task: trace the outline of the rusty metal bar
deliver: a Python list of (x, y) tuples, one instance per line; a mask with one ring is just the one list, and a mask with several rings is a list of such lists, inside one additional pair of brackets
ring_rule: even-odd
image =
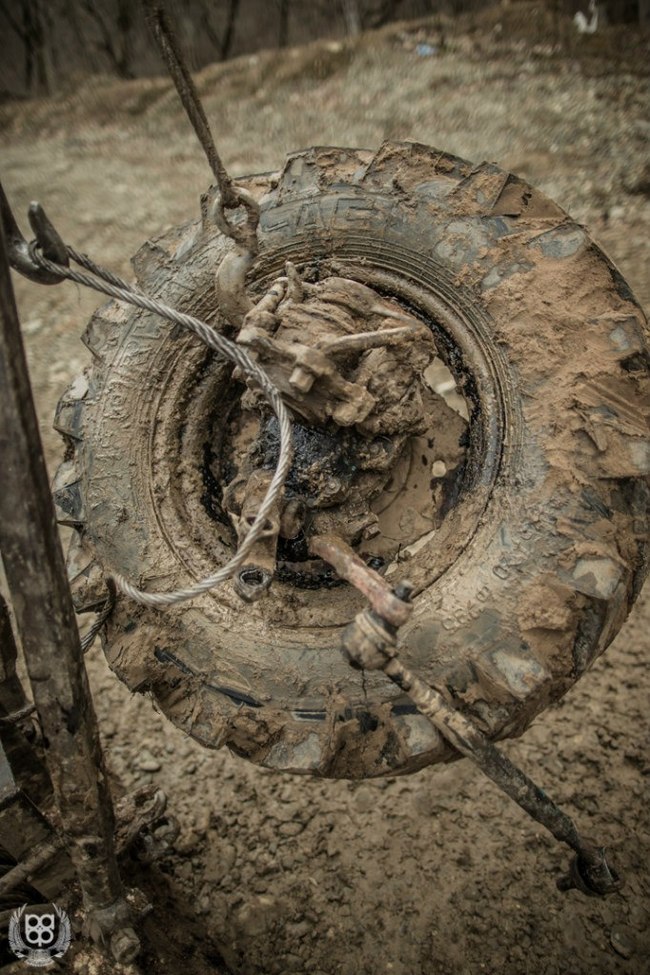
[(571, 876), (559, 882), (560, 889), (566, 890), (577, 885), (587, 894), (604, 895), (618, 890), (621, 886), (619, 878), (608, 866), (603, 849), (585, 840), (580, 834), (572, 818), (558, 807), (545, 792), (508, 758), (467, 718), (445, 701), (441, 694), (420, 679), (396, 657), (387, 658), (383, 671), (399, 688), (409, 695), (419, 710), (455, 749), (473, 761), (481, 770), (488, 777), (529, 815), (543, 826), (558, 840), (568, 845), (578, 855)]
[(395, 595), (388, 584), (379, 573), (368, 567), (364, 561), (338, 536), (330, 534), (311, 537), (309, 544), (310, 553), (328, 562), (336, 571), (339, 576), (354, 585), (369, 601), (375, 610), (383, 617), (389, 618), (393, 625), (398, 626), (406, 622), (411, 613), (411, 606)]
[(192, 77), (181, 51), (164, 6), (161, 0), (142, 0), (142, 4), (148, 24), (157, 44), (162, 57), (175, 86), (180, 99), (205, 154), (226, 207), (235, 207), (240, 204), (231, 178), (227, 172), (217, 151), (204, 108), (202, 104)]
[(113, 834), (113, 808), (99, 742), (98, 731), (60, 545), (11, 282), (4, 235), (0, 229), (0, 451), (4, 481), (0, 497), (0, 551), (35, 702), (47, 746), (46, 760), (61, 817), (66, 845), (80, 881), (89, 929), (101, 943), (109, 943), (114, 957), (121, 961), (132, 961), (139, 949), (139, 940), (133, 931), (115, 856)]
[[(219, 193), (213, 213), (219, 229), (252, 255), (256, 255), (259, 247), (256, 234), (260, 216), (259, 205), (249, 193), (237, 186), (225, 168), (215, 144), (204, 108), (179, 44), (173, 30), (162, 0), (142, 0), (145, 16), (181, 102), (199, 140), (215, 178)], [(246, 212), (246, 221), (242, 226), (232, 222), (226, 217), (225, 210), (234, 210), (242, 206)]]
[(366, 565), (344, 541), (334, 535), (312, 539), (309, 550), (330, 562), (339, 574), (353, 584), (368, 598), (371, 608), (359, 613), (343, 633), (342, 648), (350, 662), (358, 668), (383, 671), (391, 681), (409, 696), (418, 709), (459, 753), (469, 758), (505, 793), (558, 840), (567, 844), (576, 854), (568, 875), (557, 882), (561, 890), (576, 888), (588, 895), (603, 896), (621, 888), (621, 880), (607, 863), (604, 849), (584, 839), (571, 818), (554, 804), (550, 797), (515, 765), (464, 715), (446, 701), (442, 694), (422, 680), (397, 658), (397, 631), (412, 609), (409, 602), (413, 587), (406, 580), (392, 590), (389, 583)]

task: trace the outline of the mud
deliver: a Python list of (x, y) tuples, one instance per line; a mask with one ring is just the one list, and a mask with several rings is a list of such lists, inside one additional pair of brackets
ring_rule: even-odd
[[(284, 581), (290, 579), (287, 561), (306, 561), (309, 536), (333, 531), (383, 564), (440, 523), (464, 456), (460, 442), (466, 427), (431, 385), (440, 363), (429, 329), (394, 303), (383, 300), (375, 291), (346, 278), (327, 277), (319, 284), (304, 283), (293, 269), (294, 294), (289, 294), (284, 279), (274, 286), (285, 297), (271, 309), (267, 298), (248, 314), (236, 340), (252, 351), (294, 412), (293, 462), (285, 484), (283, 505), (292, 507), (289, 528), (279, 525), (279, 542), (292, 541), (278, 557)], [(255, 386), (244, 395), (236, 426), (222, 447), (227, 512), (236, 520), (253, 491), (249, 478), (276, 466), (279, 453), (278, 421), (268, 416)], [(332, 575), (323, 564), (302, 569), (314, 579)], [(447, 394), (460, 401), (450, 374), (445, 369)], [(211, 472), (218, 478), (216, 457)]]
[[(650, 607), (644, 593), (614, 645), (560, 704), (547, 711), (520, 741), (503, 746), (593, 835), (610, 847), (627, 882), (622, 893), (604, 902), (557, 894), (553, 884), (567, 857), (465, 762), (405, 778), (357, 784), (316, 782), (257, 769), (223, 751), (212, 754), (191, 741), (114, 679), (96, 648), (88, 661), (104, 740), (114, 775), (124, 786), (153, 781), (167, 790), (183, 828), (177, 851), (160, 865), (154, 902), (187, 953), (199, 941), (193, 917), (237, 973), (390, 973), (394, 975), (523, 975), (530, 970), (548, 975), (646, 975), (650, 944), (650, 825), (648, 811), (647, 633)], [(459, 36), (441, 55), (425, 59), (398, 37), (365, 43), (317, 80), (296, 70), (305, 60), (287, 53), (288, 83), (264, 76), (259, 63), (247, 58), (231, 67), (240, 95), (232, 105), (213, 84), (231, 85), (227, 69), (204, 75), (208, 110), (227, 134), (219, 140), (234, 171), (273, 170), (287, 150), (320, 142), (377, 146), (386, 136), (437, 144), (469, 159), (492, 158), (536, 183), (589, 227), (615, 260), (643, 303), (650, 299), (647, 275), (650, 214), (647, 197), (626, 192), (643, 163), (647, 144), (648, 88), (635, 63), (626, 63), (622, 44), (618, 66), (578, 49), (566, 58), (536, 47), (537, 40), (487, 34)], [(145, 237), (185, 220), (206, 183), (205, 166), (169, 100), (140, 99), (150, 110), (125, 124), (121, 106), (138, 102), (140, 88), (111, 84), (108, 103), (100, 84), (57, 106), (33, 104), (16, 114), (3, 149), (3, 178), (22, 212), (31, 198), (43, 199), (67, 239), (127, 274), (127, 258)], [(47, 432), (60, 391), (88, 360), (78, 340), (95, 298), (66, 286), (44, 290), (19, 282), (18, 293), (50, 465), (60, 458), (59, 438)], [(521, 615), (540, 634), (546, 621), (562, 623), (562, 610), (550, 591), (541, 607), (537, 597), (522, 600)], [(144, 750), (160, 762), (159, 772), (145, 772)], [(102, 107), (104, 126), (92, 123), (93, 105)], [(45, 134), (33, 127), (38, 119), (48, 124)], [(219, 970), (215, 954), (205, 970)], [(547, 353), (539, 341), (532, 358)]]

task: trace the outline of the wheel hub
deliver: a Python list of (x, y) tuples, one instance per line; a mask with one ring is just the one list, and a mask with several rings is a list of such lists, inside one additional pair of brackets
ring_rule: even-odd
[[(238, 338), (270, 376), (293, 413), (293, 462), (277, 510), (270, 516), (250, 558), (235, 578), (236, 592), (247, 601), (259, 600), (275, 576), (300, 588), (331, 587), (337, 581), (327, 564), (309, 556), (309, 538), (332, 532), (351, 545), (376, 568), (395, 558), (399, 550), (436, 528), (462, 469), (463, 449), (459, 446), (466, 424), (435, 389), (437, 352), (430, 329), (419, 319), (369, 287), (347, 278), (328, 277), (317, 283), (303, 281), (290, 263), (286, 275), (277, 280), (243, 320)], [(250, 385), (232, 405), (224, 433), (222, 416), (217, 418), (211, 477), (222, 495), (222, 509), (241, 542), (254, 522), (279, 458), (279, 427), (256, 387)], [(451, 454), (443, 459), (433, 447), (439, 427), (452, 425), (455, 432)]]

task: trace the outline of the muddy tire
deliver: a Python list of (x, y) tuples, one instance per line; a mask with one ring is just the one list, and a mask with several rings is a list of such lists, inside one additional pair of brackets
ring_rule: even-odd
[[(421, 145), (388, 144), (376, 152), (314, 148), (291, 156), (281, 174), (242, 181), (262, 202), (261, 253), (250, 275), (251, 292), (261, 292), (289, 260), (320, 275), (345, 274), (390, 295), (430, 325), (448, 366), (471, 408), (466, 461), (456, 499), (441, 526), (408, 560), (389, 565), (387, 578), (409, 577), (417, 586), (414, 615), (401, 634), (402, 655), (409, 664), (493, 738), (519, 735), (542, 709), (561, 696), (604, 650), (622, 624), (644, 580), (648, 545), (648, 332), (643, 313), (617, 270), (581, 227), (541, 193), (490, 163), (475, 165)], [(121, 598), (107, 629), (105, 650), (111, 667), (135, 691), (150, 691), (162, 710), (189, 734), (213, 748), (223, 744), (265, 766), (330, 776), (361, 777), (408, 771), (451, 757), (445, 742), (382, 675), (360, 675), (349, 668), (339, 652), (340, 632), (362, 605), (349, 586), (307, 592), (277, 580), (264, 600), (245, 609), (229, 585), (173, 610), (155, 611)], [(86, 377), (75, 382), (59, 404), (56, 425), (71, 447), (54, 486), (62, 522), (77, 528), (68, 566), (78, 609), (89, 610), (103, 598), (102, 574), (117, 571), (151, 591), (177, 588), (209, 574), (232, 553), (233, 537), (209, 501), (219, 493), (206, 472), (206, 416), (218, 416), (231, 387), (229, 366), (217, 360), (191, 336), (146, 313), (112, 303), (97, 311), (84, 336), (94, 361)], [(204, 218), (147, 243), (133, 260), (139, 285), (170, 304), (221, 326), (214, 291), (214, 272), (230, 246), (206, 217), (211, 199), (205, 198)]]

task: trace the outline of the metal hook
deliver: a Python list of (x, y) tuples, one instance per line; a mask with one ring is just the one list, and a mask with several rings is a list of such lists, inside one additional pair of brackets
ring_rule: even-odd
[(28, 213), (29, 221), (36, 238), (34, 242), (28, 243), (21, 233), (4, 190), (0, 182), (0, 216), (7, 244), (9, 262), (12, 268), (27, 278), (38, 283), (48, 285), (59, 283), (63, 279), (58, 275), (41, 267), (34, 258), (32, 251), (34, 246), (38, 246), (46, 258), (58, 264), (69, 266), (69, 259), (66, 246), (39, 203), (31, 203)]

